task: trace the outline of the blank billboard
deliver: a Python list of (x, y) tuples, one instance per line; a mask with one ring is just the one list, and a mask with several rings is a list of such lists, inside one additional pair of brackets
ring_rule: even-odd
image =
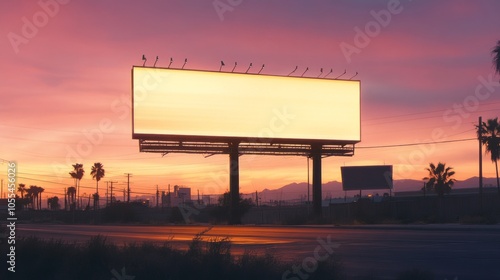
[(193, 138), (206, 140), (217, 139), (237, 139), (248, 142), (288, 143), (286, 140), (308, 144), (310, 140), (326, 143), (356, 143), (360, 141), (360, 81), (354, 81), (263, 75), (142, 67), (132, 67), (133, 138), (138, 139), (157, 138), (188, 141)]
[(382, 189), (393, 189), (392, 169), (393, 171), (392, 165), (382, 165), (380, 166), (349, 166), (341, 167), (341, 173), (343, 190), (359, 190)]

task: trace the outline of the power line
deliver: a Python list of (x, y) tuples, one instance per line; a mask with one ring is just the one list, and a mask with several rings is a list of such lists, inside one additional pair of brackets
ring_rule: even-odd
[(426, 142), (414, 143), (398, 144), (390, 145), (370, 146), (355, 147), (358, 149), (369, 149), (388, 148), (405, 147), (432, 144), (440, 144), (447, 143), (462, 142), (476, 140), (478, 139), (476, 138), (468, 138), (464, 139), (449, 140), (437, 141)]
[[(439, 115), (433, 117), (441, 117), (443, 112), (450, 108), (444, 109), (436, 110), (423, 112), (419, 112), (404, 114), (394, 115), (381, 117), (364, 120), (367, 121), (375, 121), (379, 120), (395, 118), (399, 118), (408, 116), (421, 115), (436, 113), (442, 113)], [(496, 101), (494, 102), (482, 103), (481, 105), (487, 106), (490, 105), (494, 105), (500, 103), (500, 101)], [(490, 109), (486, 110), (476, 111), (477, 112), (483, 112), (496, 110), (498, 109)], [(422, 117), (425, 118), (429, 118), (427, 117)]]

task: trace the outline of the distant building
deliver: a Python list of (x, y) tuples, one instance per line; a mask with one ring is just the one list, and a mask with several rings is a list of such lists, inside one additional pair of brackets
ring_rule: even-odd
[(175, 185), (174, 187), (174, 191), (172, 192), (167, 192), (167, 194), (164, 190), (161, 195), (161, 205), (164, 207), (176, 207), (180, 205), (181, 204), (191, 202), (191, 188), (183, 187), (182, 187)]

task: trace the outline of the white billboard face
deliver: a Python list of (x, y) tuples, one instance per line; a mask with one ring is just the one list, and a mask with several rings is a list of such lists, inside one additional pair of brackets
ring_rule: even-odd
[(161, 136), (170, 136), (180, 140), (195, 137), (237, 138), (241, 140), (278, 143), (282, 140), (306, 140), (325, 141), (325, 143), (340, 142), (354, 143), (360, 141), (360, 81), (351, 81), (263, 75), (189, 70), (134, 67), (132, 71), (133, 85), (133, 138), (142, 138)]

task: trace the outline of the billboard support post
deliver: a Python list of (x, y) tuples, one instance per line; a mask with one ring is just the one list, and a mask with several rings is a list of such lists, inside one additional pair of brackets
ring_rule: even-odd
[(239, 154), (239, 142), (233, 142), (229, 144), (229, 149), (230, 169), (229, 174), (230, 172), (230, 195), (229, 193), (230, 201), (230, 213), (229, 224), (240, 224), (241, 222), (239, 215)]
[(313, 167), (313, 187), (312, 185), (313, 191), (313, 211), (316, 218), (321, 218), (322, 214), (322, 170), (321, 161), (322, 153), (321, 155), (322, 145), (320, 144), (312, 144), (311, 147), (311, 152)]

